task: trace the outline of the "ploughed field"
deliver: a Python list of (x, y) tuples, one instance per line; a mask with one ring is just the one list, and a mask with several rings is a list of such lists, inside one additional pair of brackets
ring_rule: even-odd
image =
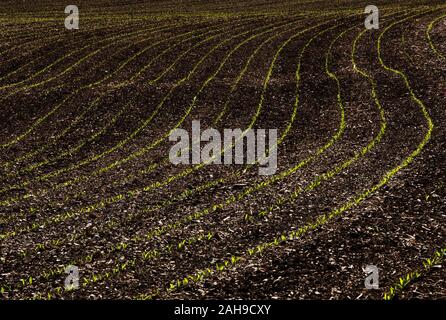
[[(65, 4), (58, 1), (3, 1), (0, 6), (0, 293), (2, 299), (123, 299), (208, 299), (213, 298), (332, 299), (446, 298), (444, 256), (446, 252), (446, 157), (446, 6), (443, 1), (376, 1), (380, 14), (380, 29), (367, 31), (364, 26), (366, 2), (358, 1), (224, 1), (101, 1), (79, 1), (80, 18), (79, 31), (64, 28)], [(278, 165), (276, 175), (259, 176), (257, 165), (173, 165), (169, 160), (169, 133), (176, 128), (190, 130), (192, 120), (200, 120), (202, 128), (278, 129)], [(365, 289), (365, 267), (372, 264), (379, 268), (379, 289)], [(66, 290), (67, 266), (76, 266), (79, 271), (79, 288)]]

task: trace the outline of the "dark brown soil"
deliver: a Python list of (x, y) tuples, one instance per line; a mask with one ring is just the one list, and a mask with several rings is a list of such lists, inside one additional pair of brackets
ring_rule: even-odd
[[(3, 1), (0, 5), (0, 122), (0, 297), (7, 299), (135, 299), (152, 297), (158, 299), (382, 299), (386, 292), (408, 273), (421, 270), (422, 276), (398, 291), (397, 299), (446, 299), (444, 261), (425, 271), (423, 261), (446, 247), (446, 138), (444, 105), (446, 100), (446, 6), (440, 1), (376, 1), (381, 16), (379, 30), (363, 32), (365, 2), (345, 0), (334, 6), (328, 1), (216, 1), (80, 1), (80, 30), (69, 31), (63, 26), (63, 5), (49, 1), (31, 2)], [(268, 177), (258, 175), (258, 167), (237, 165), (175, 166), (169, 162), (169, 131), (177, 126), (190, 131), (192, 120), (200, 120), (202, 128), (275, 128), (284, 138), (278, 149), (277, 175)], [(343, 207), (356, 199), (356, 203), (323, 224), (295, 239), (266, 247), (261, 253), (249, 254), (248, 249), (274, 241), (276, 237), (315, 223), (317, 217)], [(68, 264), (79, 267), (80, 288), (68, 292), (63, 289)], [(379, 267), (379, 290), (365, 289), (366, 265)], [(206, 275), (198, 281), (192, 277), (201, 271)], [(235, 257), (238, 262), (219, 267)]]

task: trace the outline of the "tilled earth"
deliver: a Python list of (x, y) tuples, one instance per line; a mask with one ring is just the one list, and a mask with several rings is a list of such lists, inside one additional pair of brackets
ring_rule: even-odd
[[(444, 258), (446, 251), (445, 123), (446, 79), (446, 7), (442, 1), (378, 1), (380, 29), (365, 30), (364, 1), (340, 1), (335, 7), (326, 1), (275, 1), (273, 5), (260, 0), (191, 2), (179, 1), (100, 1), (80, 1), (80, 29), (65, 30), (63, 5), (48, 1), (30, 4), (6, 0), (0, 4), (0, 104), (4, 111), (0, 115), (0, 296), (5, 299), (234, 299), (239, 298), (262, 299), (445, 299), (446, 293)], [(192, 120), (200, 120), (202, 128), (278, 129), (278, 167), (275, 175), (259, 176), (258, 165), (171, 165), (169, 133), (175, 128), (191, 130)], [(379, 269), (379, 289), (367, 289), (365, 268), (371, 264)], [(65, 283), (76, 278), (66, 272), (76, 266), (79, 273), (78, 287), (69, 291)]]

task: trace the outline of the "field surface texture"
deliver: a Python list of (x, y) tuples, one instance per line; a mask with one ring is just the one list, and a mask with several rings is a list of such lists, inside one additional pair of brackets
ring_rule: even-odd
[[(78, 1), (71, 3), (57, 1), (0, 1), (0, 261), (0, 299), (416, 299), (446, 299), (446, 186), (446, 5), (444, 1), (390, 1), (254, 0)], [(277, 129), (277, 172), (273, 175), (259, 175), (259, 164), (229, 165), (200, 164), (174, 165), (169, 161), (170, 134), (176, 127), (190, 131), (194, 120), (200, 120), (202, 129)], [(379, 8), (379, 29), (366, 30), (364, 8), (371, 3)], [(69, 30), (64, 25), (68, 3), (79, 7), (79, 29)], [(367, 265), (379, 269), (379, 288), (367, 289), (365, 283)], [(78, 289), (70, 290), (65, 284), (69, 265), (79, 269)]]

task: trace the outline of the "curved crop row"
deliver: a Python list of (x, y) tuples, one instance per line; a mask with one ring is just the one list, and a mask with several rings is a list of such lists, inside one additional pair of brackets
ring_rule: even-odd
[[(185, 39), (170, 46), (152, 58), (149, 63), (142, 68), (146, 68), (150, 66), (158, 59), (168, 52), (172, 50), (177, 46), (181, 44), (197, 37), (201, 37), (210, 33), (221, 32), (214, 35), (210, 36), (199, 42), (189, 49), (183, 52), (179, 57), (183, 56), (193, 49), (204, 43), (209, 41), (219, 35), (224, 30), (228, 28), (228, 26), (220, 27), (216, 28), (214, 27), (205, 28), (204, 30), (213, 28), (214, 30), (208, 31), (195, 35), (195, 31), (184, 33), (168, 39), (166, 39), (152, 43), (143, 50), (148, 50), (148, 48), (152, 48), (160, 44), (192, 33), (192, 36)], [(75, 153), (86, 144), (94, 140), (97, 133), (93, 133), (89, 138), (82, 141), (76, 146), (50, 159), (46, 158), (45, 160), (28, 166), (23, 169), (11, 173), (6, 176), (13, 177), (25, 173), (31, 172), (37, 168), (60, 159), (64, 158), (67, 154), (71, 155)], [(125, 67), (125, 65), (142, 53), (144, 51), (141, 50), (120, 64), (118, 68), (108, 74), (100, 80), (86, 86), (80, 89), (91, 89), (104, 82)], [(91, 106), (98, 104), (100, 100), (107, 92), (105, 91), (95, 99), (86, 109), (86, 111), (90, 110)], [(65, 128), (64, 131), (51, 141), (52, 145), (58, 140), (65, 135), (65, 133), (73, 126), (72, 122), (69, 127)], [(33, 151), (20, 158), (20, 160), (26, 159), (30, 157), (30, 154), (35, 155), (37, 151)], [(119, 84), (119, 86), (125, 86), (126, 79)], [(6, 191), (8, 187), (3, 187), (0, 193)], [(174, 64), (172, 64), (163, 72), (167, 72), (169, 68), (172, 68)], [(46, 149), (48, 145), (39, 148), (39, 150)], [(86, 113), (82, 113), (80, 120), (84, 117)], [(17, 158), (12, 161), (17, 164)], [(19, 185), (11, 186), (12, 189)]]
[(436, 251), (431, 258), (427, 258), (422, 262), (423, 267), (409, 273), (404, 276), (399, 278), (397, 282), (389, 288), (389, 289), (383, 296), (383, 300), (390, 300), (394, 299), (404, 290), (412, 283), (421, 278), (427, 276), (435, 265), (442, 264), (446, 255), (446, 247), (445, 247)]
[[(370, 188), (354, 197), (341, 206), (333, 210), (328, 214), (322, 214), (313, 221), (297, 229), (282, 233), (270, 241), (263, 242), (256, 246), (245, 251), (244, 254), (239, 256), (233, 255), (231, 259), (220, 262), (214, 265), (209, 268), (200, 270), (193, 274), (184, 278), (190, 279), (189, 283), (200, 281), (205, 277), (209, 276), (217, 272), (221, 272), (227, 267), (232, 266), (241, 261), (246, 260), (246, 257), (261, 253), (270, 248), (275, 247), (285, 242), (294, 240), (301, 237), (305, 234), (316, 229), (325, 224), (335, 219), (346, 211), (351, 209), (359, 204), (385, 185), (390, 179), (400, 171), (407, 167), (423, 149), (429, 140), (433, 129), (433, 123), (423, 102), (416, 96), (411, 87), (407, 76), (399, 70), (394, 69), (385, 64), (382, 58), (381, 46), (382, 38), (384, 34), (396, 25), (416, 16), (417, 14), (395, 22), (386, 27), (380, 35), (378, 39), (378, 58), (380, 63), (384, 69), (400, 76), (404, 82), (409, 92), (411, 98), (419, 106), (428, 126), (428, 129), (424, 137), (415, 150), (398, 165), (387, 172), (378, 183), (374, 185)], [(166, 287), (169, 290), (175, 290), (186, 285), (180, 278), (180, 281), (174, 280)], [(151, 297), (151, 294), (145, 294), (137, 298)]]
[[(126, 64), (140, 54), (141, 50), (139, 52), (130, 57), (125, 61), (113, 72), (109, 74), (97, 81), (80, 88), (73, 93), (62, 102), (59, 106), (76, 94), (82, 91), (82, 90), (91, 89), (99, 85), (111, 77), (111, 75), (122, 69)], [(20, 183), (4, 187), (0, 190), (0, 194), (1, 193), (28, 185), (32, 181), (41, 181), (45, 180), (50, 176), (54, 176), (59, 175), (54, 172), (50, 172), (40, 176), (35, 177), (30, 180)], [(106, 92), (104, 92), (96, 98), (93, 102), (91, 102), (87, 108), (87, 110), (94, 106), (100, 102), (101, 98), (105, 96)], [(160, 54), (151, 59), (149, 65), (150, 65), (166, 52), (173, 48), (170, 47), (164, 51)], [(161, 43), (167, 42), (173, 38), (166, 40), (166, 39), (155, 42), (145, 49), (154, 47)], [(174, 37), (175, 38), (195, 33), (197, 31), (193, 30), (179, 35)], [(67, 130), (65, 130), (60, 134), (58, 135), (53, 143), (55, 142), (63, 136), (64, 136)], [(216, 36), (211, 36), (204, 40), (208, 41)], [(72, 169), (67, 168), (66, 167), (62, 172), (66, 172)], [(21, 159), (30, 157), (30, 155), (28, 154)], [(190, 36), (192, 37), (185, 39), (187, 40), (191, 39), (195, 36)], [(87, 163), (88, 160), (84, 160), (83, 164)], [(39, 150), (45, 148), (46, 146), (39, 148)], [(35, 151), (30, 154), (34, 155)], [(94, 158), (99, 156), (95, 156), (91, 156)], [(76, 167), (80, 166), (79, 163)], [(11, 204), (11, 201), (7, 202)]]
[[(28, 90), (40, 86), (56, 79), (69, 72), (85, 61), (97, 54), (106, 48), (114, 45), (113, 39), (122, 38), (126, 39), (132, 34), (137, 35), (146, 31), (137, 31), (129, 34), (122, 34), (101, 40), (97, 43), (101, 43), (109, 41), (109, 43), (87, 54), (73, 64), (71, 64), (62, 71), (53, 76), (44, 79), (35, 83), (21, 87), (3, 96), (0, 102), (24, 90)], [(57, 105), (44, 115), (40, 117), (21, 133), (7, 142), (0, 144), (0, 149), (6, 149), (16, 144), (22, 140), (35, 130), (40, 125), (60, 108), (70, 96), (61, 103)], [(46, 71), (56, 64), (77, 52), (79, 52), (90, 47), (91, 44), (69, 53), (65, 55), (36, 73), (27, 80), (29, 80)], [(157, 28), (160, 29), (166, 29), (167, 27)], [(12, 86), (7, 86), (7, 88), (11, 87)], [(4, 89), (1, 86), (0, 89)]]
[[(222, 41), (218, 46), (214, 46), (194, 67), (185, 78), (183, 78), (176, 83), (169, 91), (168, 93), (158, 105), (155, 109), (150, 118), (147, 119), (143, 125), (138, 128), (139, 130), (138, 132), (134, 131), (132, 136), (134, 136), (145, 127), (155, 114), (156, 111), (160, 109), (172, 92), (174, 88), (182, 84), (192, 76), (195, 72), (199, 65), (203, 63), (208, 56), (220, 46), (221, 46), (229, 41), (229, 39)], [(112, 198), (110, 202), (107, 199), (98, 204), (100, 206), (97, 208), (104, 206), (107, 202), (110, 203), (114, 202), (119, 199), (121, 200), (125, 198), (132, 197), (141, 191), (147, 192), (150, 189), (147, 187), (140, 190), (134, 190), (130, 191), (125, 195), (122, 194)], [(195, 104), (197, 99), (196, 95), (187, 109), (185, 113), (175, 127), (180, 126), (187, 116), (191, 111)], [(147, 152), (149, 147), (153, 147), (162, 142), (167, 135), (166, 133), (163, 137), (159, 138), (153, 143), (147, 147), (143, 148)], [(200, 92), (202, 91), (212, 78), (216, 76), (221, 69), (224, 64), (221, 64), (216, 73), (206, 81), (202, 86)], [(237, 49), (248, 42), (254, 38), (254, 36), (240, 44)], [(64, 220), (63, 214), (56, 217), (52, 217), (51, 220), (55, 221), (55, 218)], [(231, 37), (234, 38), (240, 36), (249, 32), (249, 30), (238, 35)], [(84, 209), (91, 210), (95, 210), (94, 205)], [(5, 205), (10, 203), (8, 200), (3, 203)], [(130, 138), (126, 138), (125, 142), (129, 141)], [(111, 148), (105, 152), (110, 153)], [(72, 214), (67, 213), (66, 218)], [(118, 146), (123, 145), (122, 141)], [(237, 50), (233, 50), (232, 53), (233, 53)], [(141, 153), (141, 150), (137, 152)], [(99, 157), (97, 154), (95, 157)], [(114, 148), (117, 149), (116, 145)]]

